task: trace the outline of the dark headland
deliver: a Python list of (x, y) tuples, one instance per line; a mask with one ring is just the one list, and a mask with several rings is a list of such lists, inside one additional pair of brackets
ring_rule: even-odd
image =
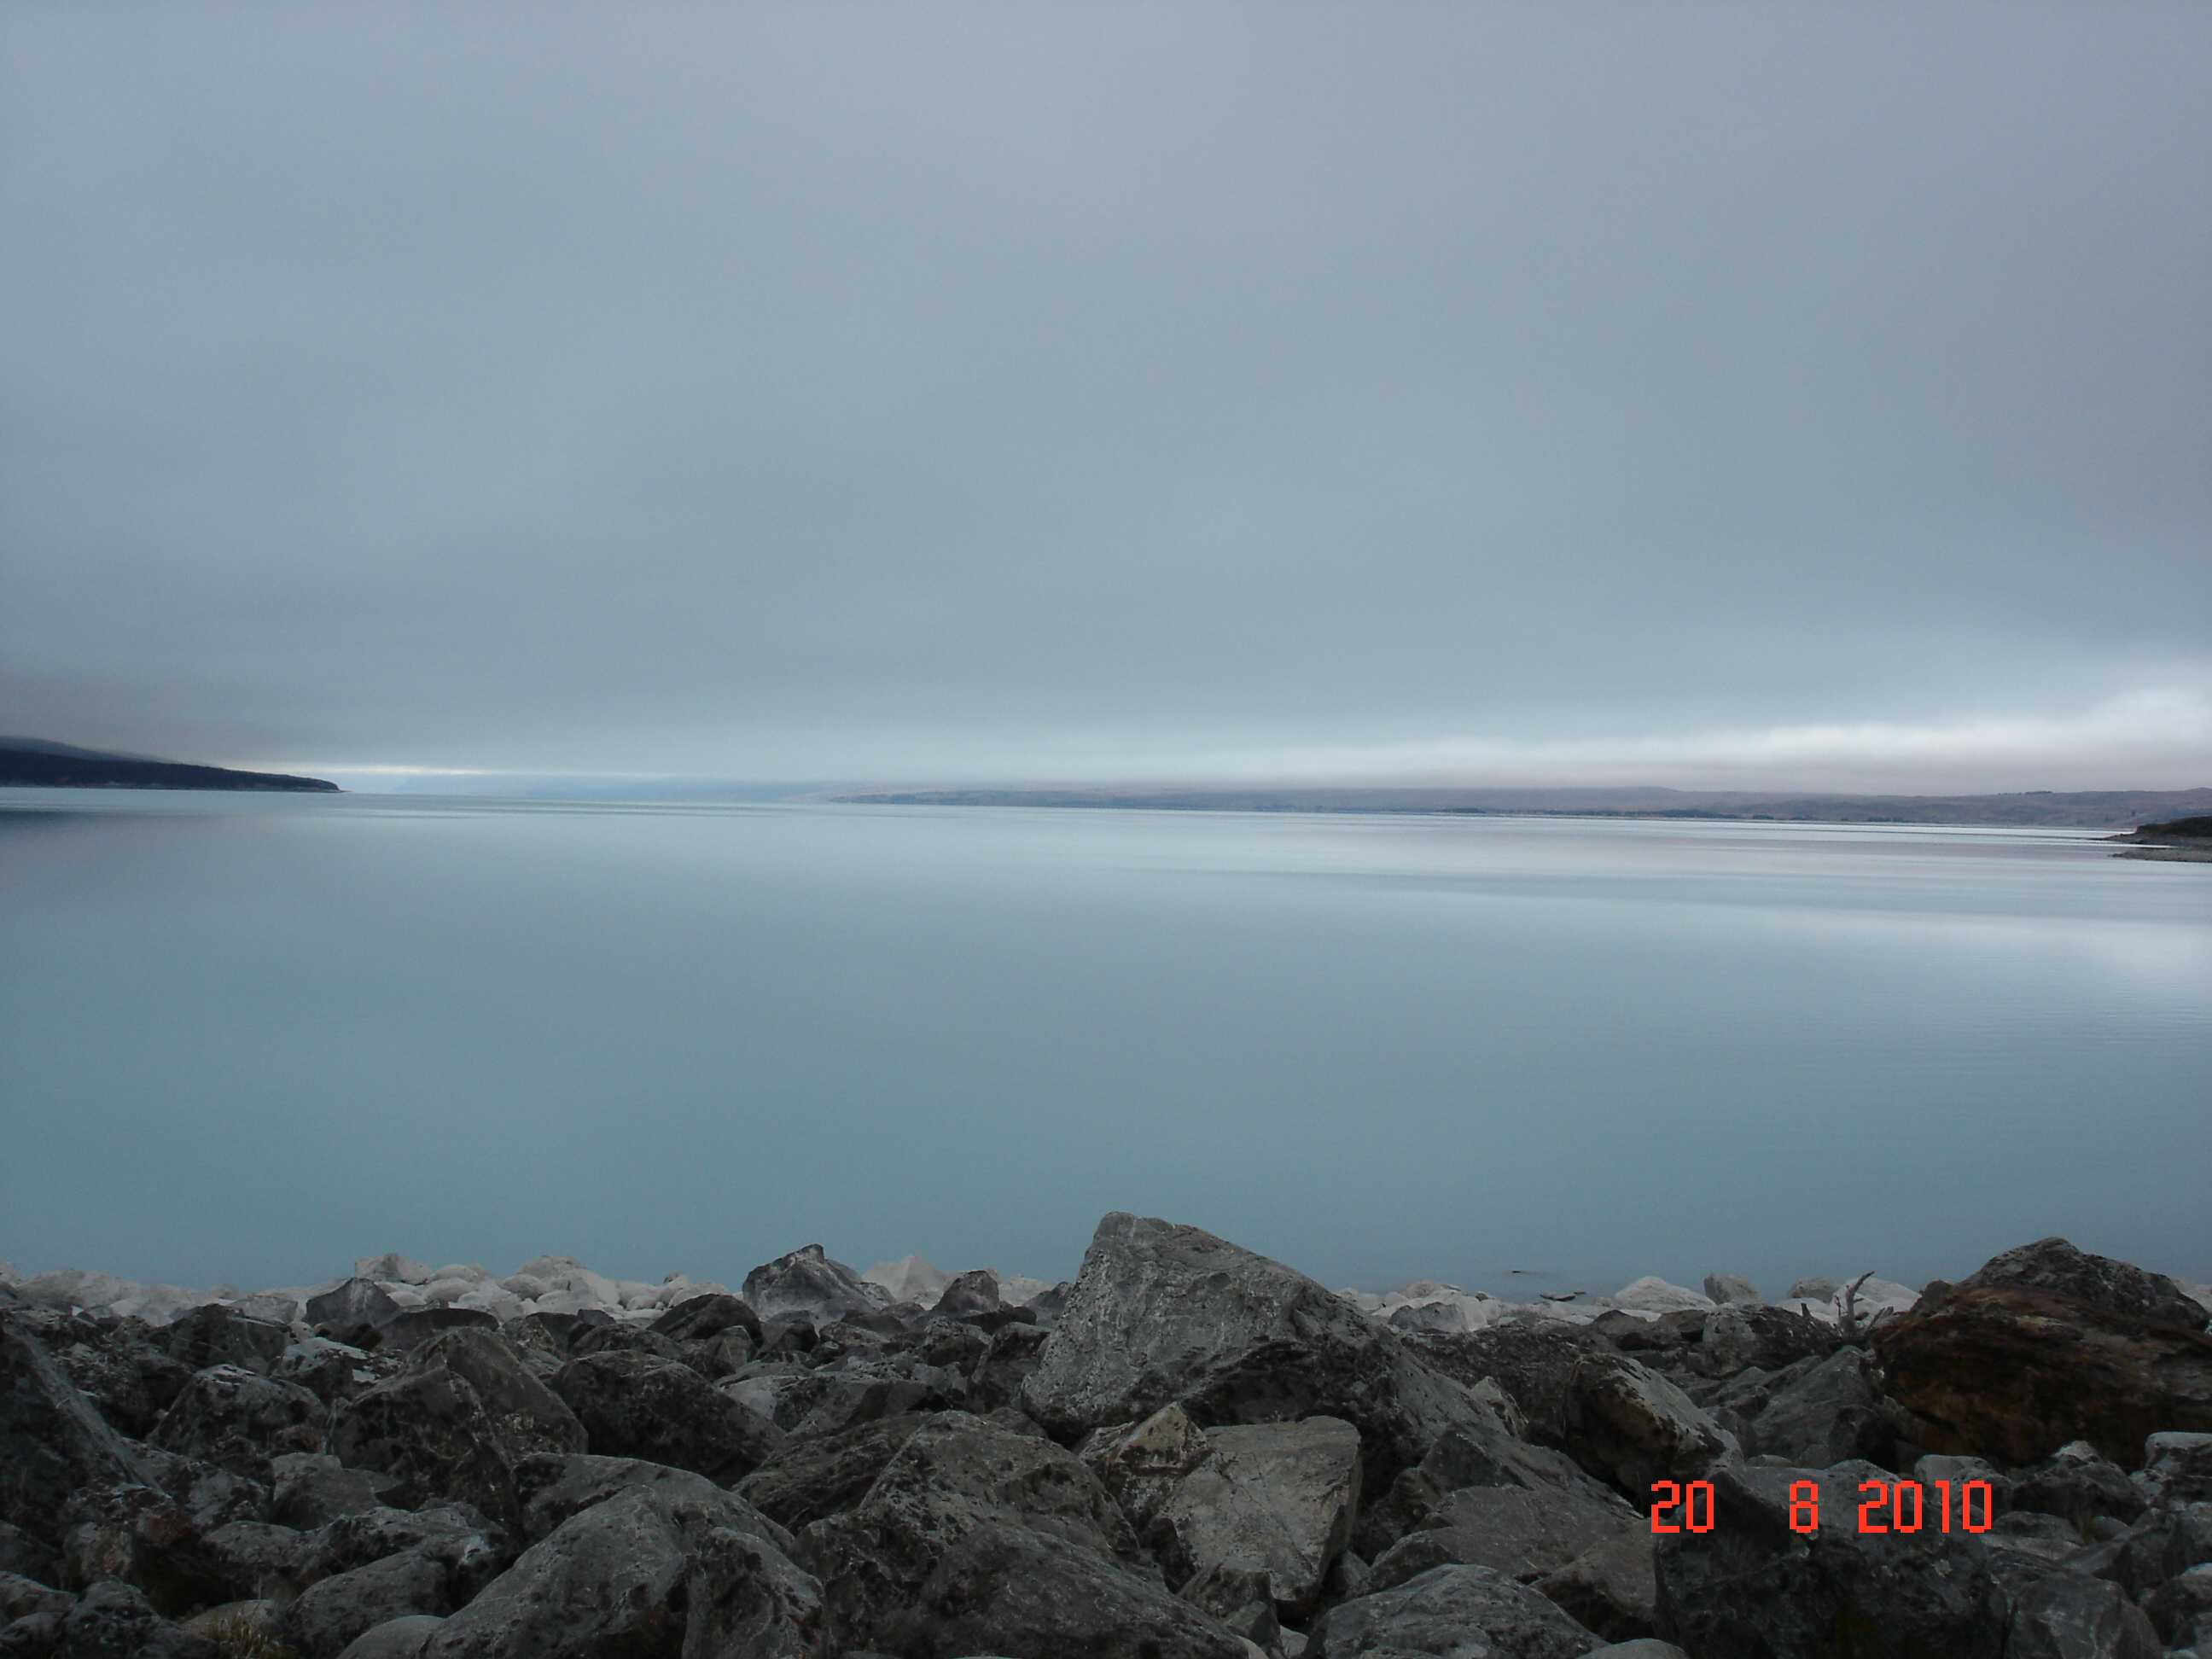
[(2160, 861), (2212, 861), (2212, 815), (2176, 819), (2171, 822), (2147, 823), (2127, 835), (2111, 837), (2114, 841), (2130, 844), (2116, 857)]
[(0, 737), (0, 787), (270, 791), (339, 793), (337, 785), (319, 779), (188, 763), (90, 750), (41, 739)]

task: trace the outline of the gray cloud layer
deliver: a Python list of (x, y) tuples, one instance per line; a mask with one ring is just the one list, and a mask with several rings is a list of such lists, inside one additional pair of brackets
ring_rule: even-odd
[(887, 776), (1275, 771), (1722, 776), (1784, 748), (1808, 774), (2045, 786), (2212, 781), (2212, 13), (2201, 7), (1013, 7), (451, 9), (20, 5), (0, 27), (0, 728), (231, 761)]

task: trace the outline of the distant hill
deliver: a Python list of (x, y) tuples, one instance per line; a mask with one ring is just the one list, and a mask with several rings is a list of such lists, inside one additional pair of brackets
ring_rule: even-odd
[(336, 784), (318, 779), (191, 764), (85, 749), (44, 739), (0, 737), (0, 787), (278, 791), (338, 793)]
[(2034, 792), (1999, 794), (1929, 796), (1759, 793), (1753, 792), (1692, 792), (1647, 787), (1613, 789), (1341, 787), (1270, 788), (915, 789), (836, 796), (837, 800), (862, 804), (1315, 812), (1400, 812), (2034, 827), (2130, 828), (2162, 818), (2212, 812), (2212, 787), (2175, 791)]

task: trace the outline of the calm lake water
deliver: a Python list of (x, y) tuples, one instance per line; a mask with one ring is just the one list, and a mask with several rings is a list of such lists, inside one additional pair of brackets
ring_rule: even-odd
[(0, 1255), (27, 1272), (73, 1264), (189, 1284), (301, 1282), (385, 1248), (495, 1267), (560, 1251), (622, 1276), (738, 1276), (768, 1256), (817, 1239), (854, 1266), (917, 1250), (941, 1266), (1070, 1275), (1100, 1213), (1124, 1208), (1200, 1224), (1337, 1284), (1383, 1288), (1420, 1274), (1492, 1289), (1741, 1271), (1776, 1293), (1799, 1273), (1960, 1275), (1999, 1249), (2049, 1233), (2201, 1281), (2212, 1276), (2212, 866), (2123, 862), (2081, 834), (1790, 825), (866, 807), (575, 805), (443, 799), (0, 791)]

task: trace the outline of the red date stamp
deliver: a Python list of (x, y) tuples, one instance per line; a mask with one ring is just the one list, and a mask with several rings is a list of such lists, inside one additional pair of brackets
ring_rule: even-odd
[[(1951, 1481), (1870, 1480), (1860, 1483), (1856, 1528), (1860, 1534), (1912, 1534), (1929, 1529), (1948, 1533), (1955, 1529), (1978, 1534), (1990, 1531), (1993, 1517), (1993, 1488), (1988, 1481), (1967, 1481), (1955, 1487)], [(1711, 1482), (1654, 1482), (1650, 1522), (1653, 1534), (1709, 1533), (1716, 1528), (1715, 1491)], [(1820, 1485), (1801, 1480), (1790, 1487), (1790, 1524), (1793, 1532), (1815, 1534), (1821, 1526)]]

